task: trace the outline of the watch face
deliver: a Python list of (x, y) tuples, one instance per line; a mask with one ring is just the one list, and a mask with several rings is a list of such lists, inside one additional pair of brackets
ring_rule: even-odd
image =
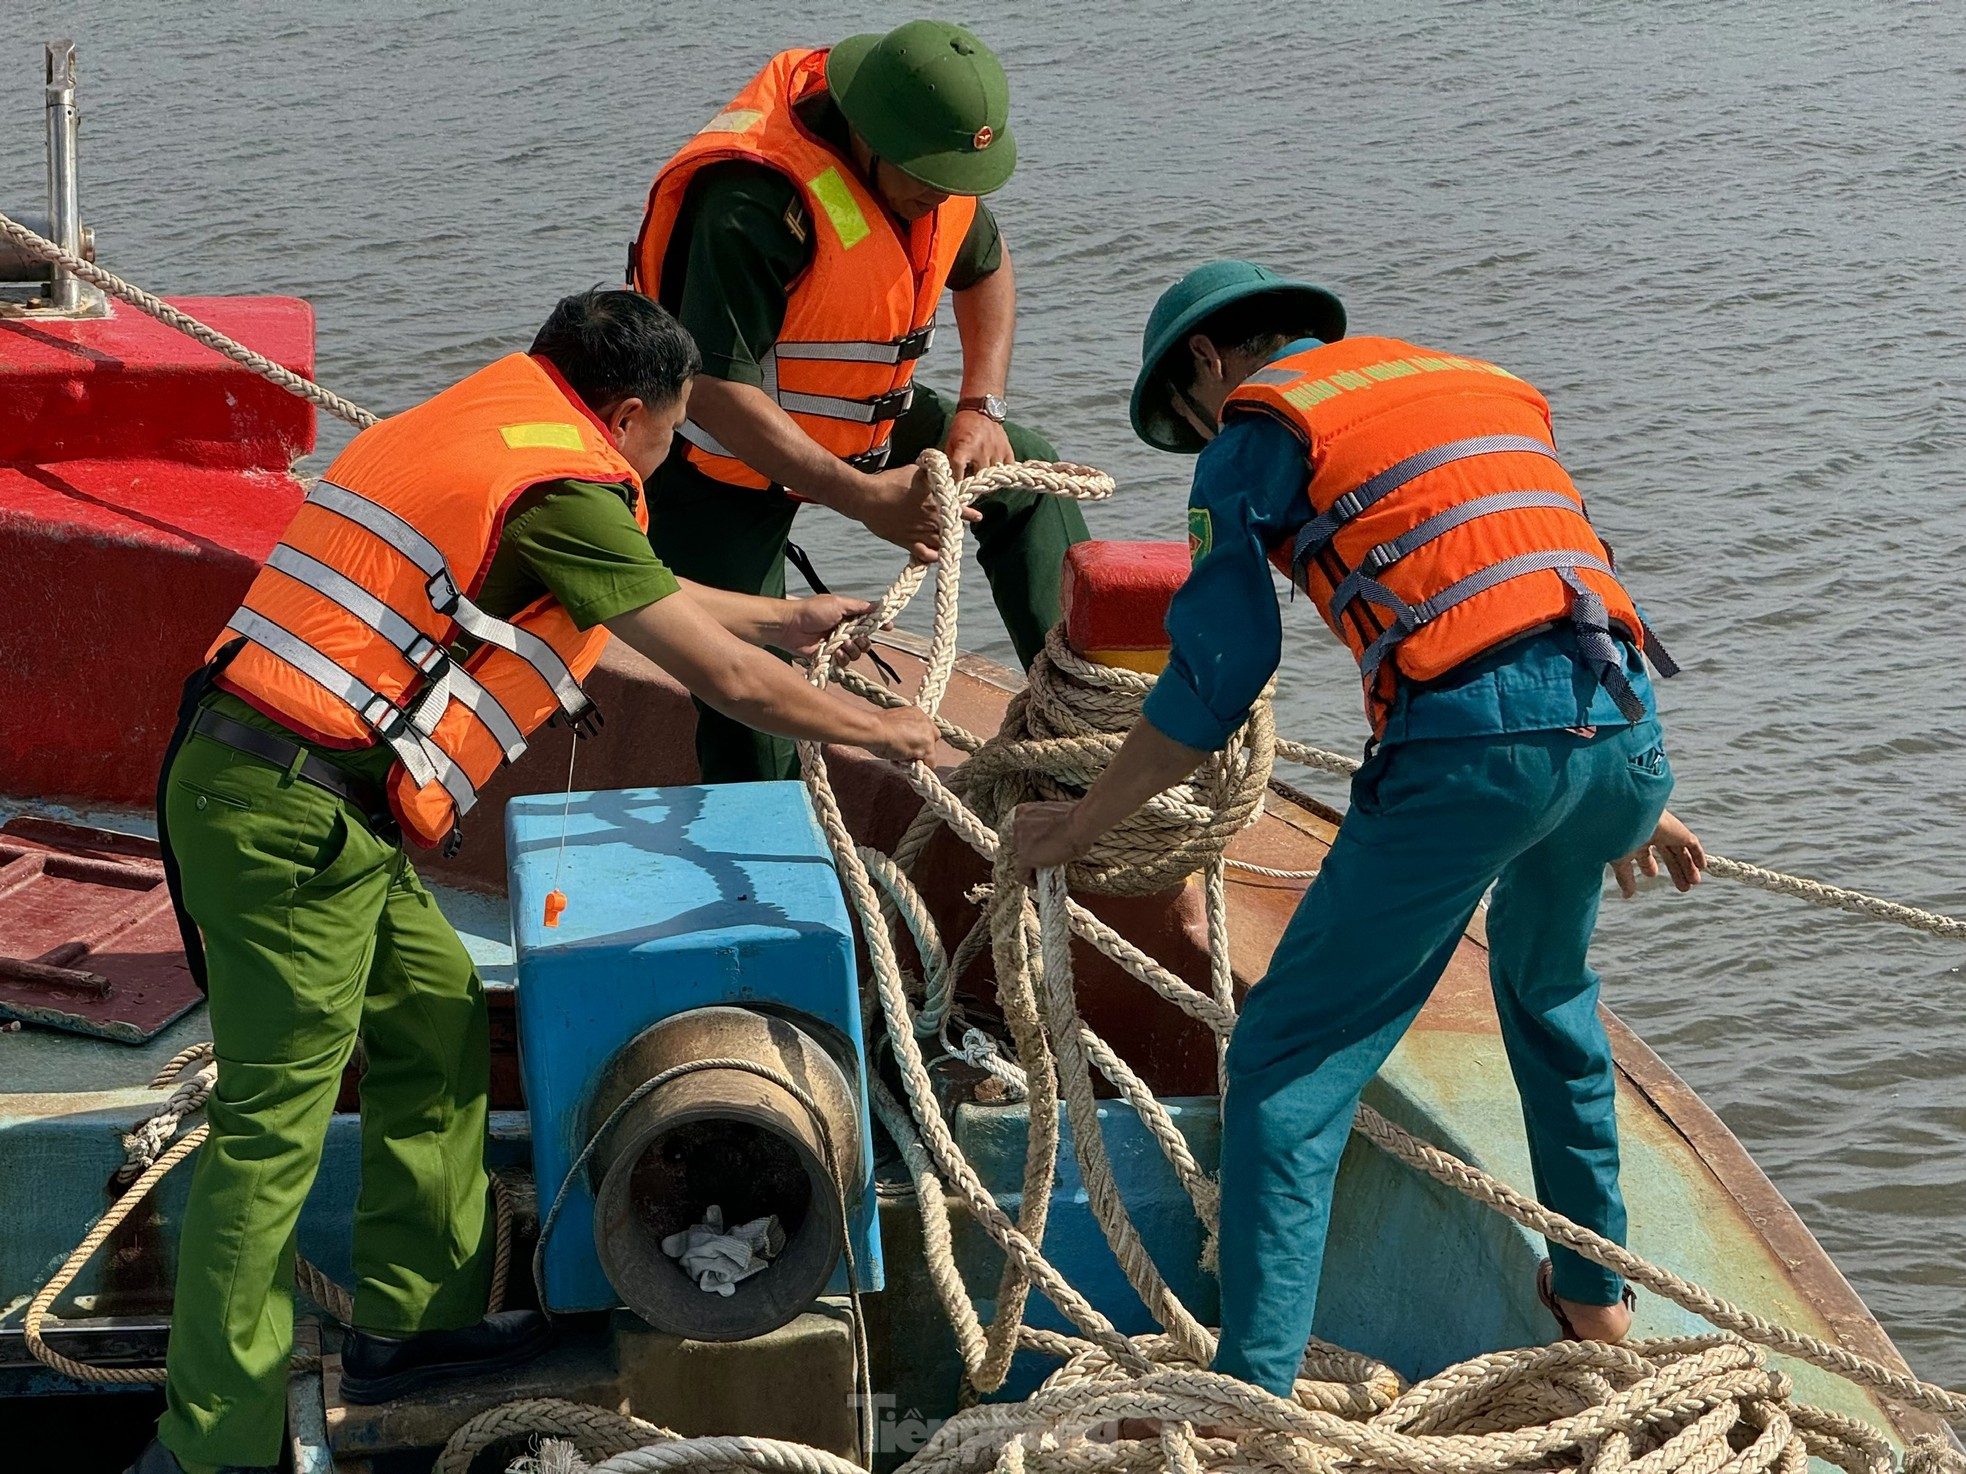
[(1008, 410), (1007, 400), (1001, 396), (993, 395), (985, 395), (983, 401), (983, 411), (987, 416), (1000, 422), (1007, 418)]

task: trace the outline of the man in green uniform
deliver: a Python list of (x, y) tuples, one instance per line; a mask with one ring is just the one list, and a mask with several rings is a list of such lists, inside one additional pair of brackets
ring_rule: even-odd
[[(944, 447), (958, 476), (1013, 459), (1058, 459), (1047, 439), (1007, 419), (1006, 388), (1016, 317), (1015, 272), (996, 220), (980, 199), (948, 277), (964, 357), (958, 397), (916, 382), (912, 403), (894, 425), (885, 470), (859, 470), (812, 442), (766, 391), (766, 374), (795, 285), (814, 259), (816, 223), (798, 184), (774, 167), (745, 160), (706, 165), (692, 180), (653, 289), (696, 338), (704, 357), (689, 418), (772, 485), (758, 491), (712, 478), (677, 448), (651, 483), (651, 539), (659, 555), (680, 573), (716, 587), (775, 596), (785, 591), (785, 550), (801, 498), (854, 517), (887, 541), (932, 557), (935, 521), (912, 463), (928, 447)], [(961, 27), (915, 20), (883, 36), (850, 37), (827, 55), (826, 86), (792, 104), (800, 123), (864, 183), (902, 229), (953, 195), (982, 196), (1006, 183), (1016, 158), (1007, 123), (1008, 84), (994, 55)], [(1088, 535), (1077, 504), (1024, 491), (983, 499), (975, 529), (978, 556), (1019, 659), (1028, 665), (1059, 616), (1058, 591), (1064, 551)], [(705, 782), (796, 777), (792, 745), (733, 722), (699, 704), (698, 753)], [(987, 144), (968, 156), (947, 154), (937, 129)]]
[[(350, 1402), (379, 1402), (442, 1377), (509, 1365), (541, 1349), (548, 1329), (536, 1311), (485, 1314), (492, 1247), (486, 1231), (487, 1016), (479, 974), (405, 855), (382, 792), (396, 755), (383, 743), (351, 751), (311, 742), (252, 703), (197, 679), (160, 785), (160, 818), (190, 919), (187, 952), (205, 969), (218, 1074), (181, 1231), (164, 1417), (132, 1474), (269, 1468), (280, 1462), (291, 1339), (295, 1223), (316, 1172), (340, 1080), (358, 1035), (363, 1043), (361, 1196), (356, 1208), (354, 1322), (344, 1346), (342, 1394)], [(554, 480), (526, 489), (508, 513), (475, 602), (484, 614), (507, 621), (550, 594), (583, 630), (601, 624), (735, 718), (787, 735), (861, 744), (898, 757), (926, 756), (934, 729), (922, 712), (881, 712), (819, 692), (760, 646), (805, 650), (865, 603), (831, 597), (792, 601), (743, 597), (684, 584), (655, 557), (634, 515), (635, 486)], [(641, 477), (660, 461), (684, 409), (697, 355), (685, 332), (649, 299), (618, 290), (566, 298), (539, 334), (531, 352), (566, 393), (560, 416), (590, 415)]]

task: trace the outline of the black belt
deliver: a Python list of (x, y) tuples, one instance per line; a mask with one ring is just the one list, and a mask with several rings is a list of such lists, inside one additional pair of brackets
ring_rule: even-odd
[(311, 752), (299, 744), (239, 722), (211, 709), (200, 709), (191, 724), (191, 731), (263, 760), (341, 798), (358, 808), (369, 826), (384, 838), (393, 838), (397, 828), (382, 789)]

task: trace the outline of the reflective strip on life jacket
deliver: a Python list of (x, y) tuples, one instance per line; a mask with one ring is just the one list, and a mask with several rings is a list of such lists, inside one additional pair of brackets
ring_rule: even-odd
[[(695, 422), (685, 419), (677, 428), (676, 433), (690, 444), (711, 455), (734, 460), (738, 459), (712, 435)], [(877, 472), (885, 467), (891, 453), (891, 438), (866, 451), (842, 458), (845, 464), (865, 472)]]
[(896, 364), (915, 360), (925, 355), (933, 341), (935, 330), (933, 324), (897, 340), (876, 342), (778, 342), (773, 350), (778, 358), (798, 360), (823, 360), (884, 364)]
[(590, 704), (577, 679), (552, 647), (539, 637), (487, 614), (465, 598), (441, 551), (397, 515), (356, 493), (322, 479), (307, 499), (356, 523), (403, 555), (429, 577), (428, 593), (433, 609), (454, 621), (463, 632), (482, 642), (497, 645), (525, 661), (554, 693), (562, 713), (572, 720), (584, 715)]
[[(863, 399), (786, 390), (778, 382), (777, 361), (781, 355), (775, 347), (765, 354), (760, 364), (763, 390), (790, 414), (807, 414), (854, 423), (869, 424), (896, 419), (912, 405), (914, 391), (912, 382), (875, 397)], [(823, 356), (815, 353), (806, 356), (808, 361), (819, 361)], [(837, 361), (854, 361), (845, 357)]]
[(355, 710), (390, 748), (419, 788), (433, 781), (441, 782), (462, 815), (476, 804), (476, 789), (450, 758), (411, 724), (409, 714), (305, 641), (251, 609), (243, 607), (232, 616), (228, 628), (262, 646)]

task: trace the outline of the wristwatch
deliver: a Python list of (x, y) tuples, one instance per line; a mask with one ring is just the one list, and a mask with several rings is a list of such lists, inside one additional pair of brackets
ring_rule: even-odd
[(1005, 423), (1008, 413), (1008, 402), (1003, 396), (994, 394), (977, 395), (960, 398), (956, 409), (974, 411), (999, 424)]

